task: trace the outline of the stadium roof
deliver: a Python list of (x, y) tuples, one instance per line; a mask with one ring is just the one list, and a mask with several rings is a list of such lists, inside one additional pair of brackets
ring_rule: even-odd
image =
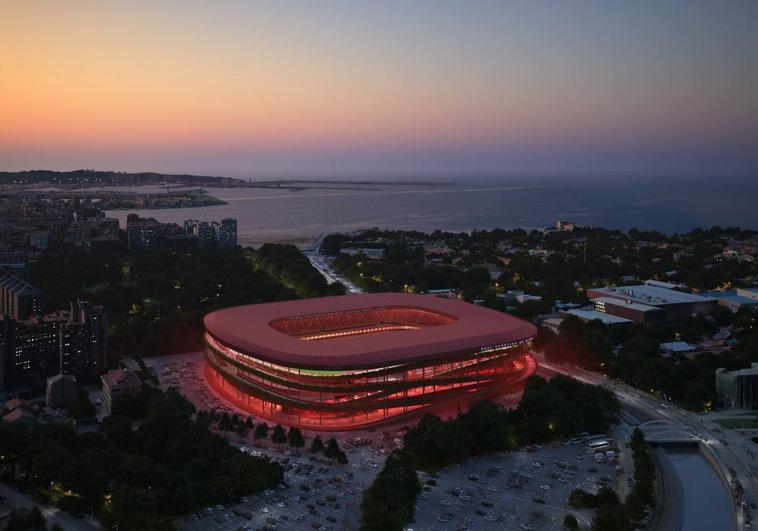
[[(504, 313), (459, 301), (424, 295), (393, 293), (378, 293), (317, 298), (234, 307), (216, 311), (205, 316), (206, 331), (215, 339), (233, 349), (273, 363), (302, 368), (339, 369), (369, 368), (424, 360), (474, 349), (514, 343), (532, 338), (536, 333), (536, 327), (530, 323)], [(343, 313), (394, 310), (409, 310), (414, 317), (431, 313), (433, 317), (428, 324), (412, 329), (376, 331), (332, 337), (327, 333), (314, 337), (300, 337), (277, 330), (272, 323), (281, 329), (280, 322), (300, 318), (303, 322), (315, 319), (340, 321)]]

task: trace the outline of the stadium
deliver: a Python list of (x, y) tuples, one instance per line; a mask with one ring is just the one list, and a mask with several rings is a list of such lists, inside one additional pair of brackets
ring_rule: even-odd
[(212, 388), (237, 407), (274, 422), (314, 430), (336, 431), (357, 429), (397, 420), (423, 412), (463, 408), (475, 400), (511, 392), (536, 370), (536, 362), (529, 354), (536, 327), (510, 315), (456, 300), (416, 294), (381, 293), (329, 297), (232, 307), (210, 313), (204, 318), (206, 375)]

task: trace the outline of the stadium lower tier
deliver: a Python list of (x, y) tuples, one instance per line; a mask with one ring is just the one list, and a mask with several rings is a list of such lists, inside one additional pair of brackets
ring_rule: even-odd
[(207, 362), (206, 377), (211, 387), (224, 398), (239, 408), (270, 421), (300, 428), (329, 431), (341, 431), (362, 428), (430, 411), (439, 411), (464, 408), (474, 401), (508, 393), (518, 389), (525, 379), (536, 371), (536, 361), (529, 354), (529, 342), (494, 350), (464, 354), (423, 362), (357, 370), (316, 370), (291, 368), (262, 361), (224, 346), (207, 336), (205, 354)]

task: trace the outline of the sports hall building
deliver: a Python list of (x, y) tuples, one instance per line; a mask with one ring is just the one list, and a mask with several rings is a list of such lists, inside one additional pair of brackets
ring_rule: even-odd
[(514, 391), (536, 368), (536, 362), (529, 354), (536, 327), (510, 315), (460, 301), (424, 295), (381, 293), (318, 298), (234, 307), (216, 311), (204, 317), (206, 372), (210, 385), (226, 399), (250, 413), (278, 423), (319, 430), (345, 430), (361, 428), (432, 410), (463, 408), (473, 401)]

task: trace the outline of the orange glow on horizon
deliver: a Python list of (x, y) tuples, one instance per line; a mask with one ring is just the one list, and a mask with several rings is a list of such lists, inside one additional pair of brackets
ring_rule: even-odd
[(682, 11), (663, 18), (640, 7), (634, 30), (618, 27), (619, 36), (607, 29), (623, 17), (610, 8), (565, 9), (533, 2), (517, 8), (507, 3), (464, 7), (453, 3), (432, 8), (422, 2), (326, 3), (316, 10), (305, 4), (182, 1), (111, 3), (75, 0), (60, 5), (8, 0), (0, 12), (0, 154), (18, 160), (89, 160), (117, 160), (119, 154), (132, 149), (134, 155), (191, 155), (200, 148), (223, 159), (226, 153), (319, 151), (373, 156), (385, 149), (389, 156), (428, 151), (445, 154), (471, 150), (534, 152), (536, 160), (559, 149), (587, 151), (589, 158), (636, 143), (649, 150), (670, 143), (674, 150), (691, 145), (742, 146), (757, 133), (756, 78), (747, 73), (754, 62), (745, 28), (735, 28), (727, 9), (695, 14), (712, 29), (732, 28), (727, 36), (707, 31), (692, 32)]

